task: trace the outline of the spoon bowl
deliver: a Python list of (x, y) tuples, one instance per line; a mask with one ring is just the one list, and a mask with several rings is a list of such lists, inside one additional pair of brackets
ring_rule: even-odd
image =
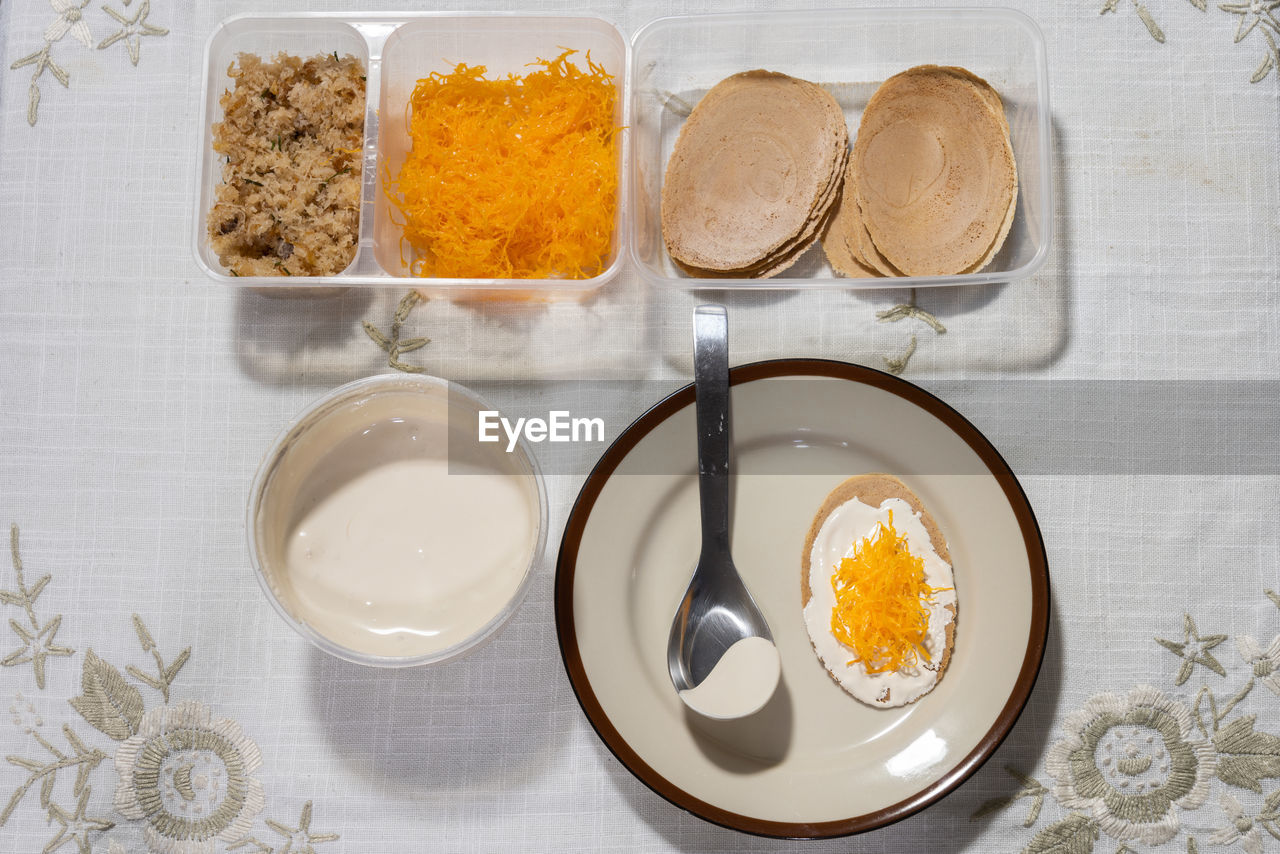
[(668, 640), (668, 667), (673, 684), (688, 707), (709, 717), (727, 719), (754, 714), (771, 698), (780, 676), (780, 662), (767, 621), (737, 571), (730, 553), (728, 521), (730, 439), (727, 316), (724, 306), (698, 306), (694, 313), (695, 400), (702, 541), (699, 558), (689, 585), (677, 609)]

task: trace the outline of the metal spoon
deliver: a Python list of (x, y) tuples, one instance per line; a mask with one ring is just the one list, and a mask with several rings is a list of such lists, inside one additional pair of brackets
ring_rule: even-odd
[[(694, 373), (702, 543), (698, 563), (674, 619), (668, 641), (668, 667), (673, 684), (690, 707), (713, 718), (741, 717), (758, 711), (774, 692), (781, 671), (769, 626), (733, 564), (730, 552), (728, 523), (730, 438), (727, 318), (724, 306), (702, 305), (694, 312)], [(722, 671), (716, 685), (721, 699), (709, 705), (693, 693), (723, 660), (743, 664), (732, 673)], [(742, 640), (756, 638), (769, 642), (745, 644), (727, 658), (724, 654)], [(739, 653), (747, 648), (751, 653), (749, 666)]]

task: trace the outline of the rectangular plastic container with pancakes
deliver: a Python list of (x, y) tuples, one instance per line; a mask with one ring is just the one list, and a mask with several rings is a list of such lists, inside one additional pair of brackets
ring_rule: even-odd
[[(497, 279), (411, 278), (403, 258), (400, 224), (384, 190), (384, 179), (397, 168), (410, 144), (404, 111), (416, 81), (434, 72), (450, 72), (456, 63), (486, 66), (490, 79), (529, 72), (528, 64), (539, 58), (553, 59), (567, 47), (579, 51), (571, 60), (584, 69), (587, 55), (613, 77), (617, 98), (616, 125), (626, 127), (629, 98), (629, 45), (623, 33), (607, 20), (586, 16), (488, 13), (354, 12), (350, 13), (242, 14), (226, 19), (211, 34), (205, 46), (199, 138), (201, 165), (197, 178), (192, 244), (196, 264), (211, 278), (227, 284), (260, 288), (309, 289), (319, 287), (416, 287), (430, 292), (535, 298), (578, 297), (595, 291), (618, 274), (626, 256), (626, 134), (621, 135), (618, 163), (618, 200), (611, 251), (599, 275), (585, 279)], [(305, 58), (336, 53), (356, 56), (366, 68), (365, 123), (363, 142), (363, 183), (357, 252), (347, 268), (333, 276), (236, 277), (223, 266), (208, 242), (208, 218), (222, 174), (223, 158), (212, 149), (212, 125), (222, 120), (221, 95), (235, 83), (226, 72), (242, 51), (271, 61), (281, 52)]]
[[(641, 276), (659, 286), (683, 288), (871, 288), (993, 284), (1026, 278), (1044, 265), (1053, 229), (1052, 147), (1045, 44), (1038, 26), (1023, 13), (1006, 9), (913, 9), (885, 8), (693, 15), (655, 19), (633, 35), (629, 134), (630, 254)], [(1018, 198), (1013, 222), (1005, 242), (988, 266), (976, 273), (946, 276), (856, 279), (836, 276), (817, 243), (802, 254), (793, 266), (774, 278), (693, 278), (677, 267), (666, 251), (661, 227), (660, 200), (667, 161), (690, 110), (713, 85), (734, 74), (756, 68), (780, 72), (819, 84), (833, 94), (845, 113), (852, 143), (863, 109), (882, 81), (910, 67), (927, 64), (961, 66), (986, 79), (1003, 98), (1018, 175)]]

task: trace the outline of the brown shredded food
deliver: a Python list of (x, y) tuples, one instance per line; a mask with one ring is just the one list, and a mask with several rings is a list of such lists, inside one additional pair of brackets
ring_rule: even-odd
[(280, 53), (273, 63), (243, 52), (227, 71), (236, 84), (221, 97), (224, 120), (213, 125), (213, 150), (227, 158), (208, 220), (208, 237), (222, 264), (236, 276), (321, 276), (339, 273), (351, 263), (357, 250), (362, 183), (361, 169), (365, 110), (366, 72), (361, 61), (349, 55), (339, 59), (335, 53), (304, 59)]

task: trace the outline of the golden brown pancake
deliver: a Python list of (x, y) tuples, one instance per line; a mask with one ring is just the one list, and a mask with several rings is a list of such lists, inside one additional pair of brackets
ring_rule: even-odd
[[(850, 192), (842, 191), (829, 224), (822, 237), (822, 245), (824, 253), (833, 271), (841, 275), (852, 278), (873, 278), (879, 276), (878, 272), (867, 264), (849, 239), (855, 226), (852, 220), (861, 216)], [(852, 186), (850, 178), (846, 172), (844, 187)]]
[(812, 83), (772, 72), (750, 71), (728, 77), (713, 87), (694, 109), (678, 137), (666, 171), (661, 200), (662, 231), (670, 256), (691, 273), (771, 275), (787, 267), (816, 237), (839, 193), (848, 146), (848, 133), (840, 107), (829, 93)]
[(989, 82), (965, 68), (956, 66), (918, 66), (918, 68), (928, 68), (935, 69), (939, 72), (949, 73), (969, 82), (973, 85), (1002, 123), (1006, 136), (1009, 132), (1009, 127), (1003, 104), (1003, 100)]
[[(993, 87), (985, 80), (960, 67), (945, 67), (945, 70), (963, 77), (976, 86), (986, 102), (997, 116), (1003, 127), (1007, 138), (1010, 131), (1002, 99)], [(1009, 206), (999, 232), (983, 258), (973, 267), (963, 272), (970, 273), (979, 271), (988, 265), (1002, 247), (1013, 223), (1017, 205), (1016, 176), (1016, 160), (1015, 162), (1015, 190), (1011, 197)], [(1010, 155), (1012, 158), (1012, 148), (1010, 142)]]
[(992, 261), (1003, 245), (1011, 228), (1015, 215), (1017, 203), (1017, 197), (1015, 193), (997, 236), (982, 259), (973, 267), (963, 272), (968, 273), (977, 272), (984, 268)]
[(990, 86), (966, 70), (933, 66), (919, 66), (889, 78), (875, 93), (864, 111), (852, 155), (854, 180), (852, 189), (871, 241), (889, 265), (907, 275), (948, 275), (973, 269), (994, 255), (1007, 232), (1006, 219), (1016, 203), (1017, 176), (1002, 103)]
[(897, 269), (884, 257), (875, 244), (867, 228), (860, 209), (855, 199), (854, 206), (858, 211), (858, 216), (853, 222), (850, 236), (857, 246), (860, 256), (865, 260), (866, 264), (876, 271), (879, 276), (888, 277), (899, 277), (904, 274)]

